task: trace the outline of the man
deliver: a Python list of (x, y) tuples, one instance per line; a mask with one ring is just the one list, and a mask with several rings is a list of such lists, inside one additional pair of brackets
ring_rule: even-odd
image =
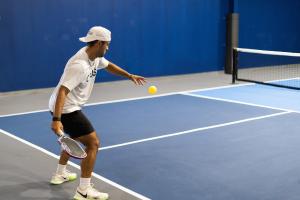
[[(91, 28), (85, 37), (78, 39), (88, 44), (78, 51), (74, 56), (70, 58), (66, 65), (62, 76), (49, 101), (49, 107), (53, 117), (51, 127), (54, 132), (58, 135), (61, 130), (70, 135), (70, 137), (82, 143), (86, 147), (87, 157), (81, 161), (81, 174), (80, 183), (73, 198), (78, 200), (93, 199), (98, 199), (103, 200), (108, 199), (108, 194), (97, 191), (91, 183), (91, 176), (94, 166), (99, 146), (99, 140), (95, 131), (90, 122), (80, 110), (88, 100), (92, 90), (97, 72), (97, 70), (105, 68), (108, 72), (128, 78), (138, 85), (145, 83), (145, 78), (143, 77), (131, 74), (114, 64), (110, 62), (103, 57), (108, 49), (111, 38), (111, 32), (105, 28), (98, 26)], [(66, 152), (62, 151), (60, 157), (57, 169), (50, 182), (53, 184), (59, 184), (76, 179), (77, 175), (66, 170), (66, 166), (70, 156)]]

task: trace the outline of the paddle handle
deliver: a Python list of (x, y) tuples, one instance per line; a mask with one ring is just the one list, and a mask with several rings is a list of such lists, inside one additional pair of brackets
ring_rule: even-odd
[(65, 135), (63, 131), (61, 130), (59, 130), (58, 133), (60, 137), (64, 136)]

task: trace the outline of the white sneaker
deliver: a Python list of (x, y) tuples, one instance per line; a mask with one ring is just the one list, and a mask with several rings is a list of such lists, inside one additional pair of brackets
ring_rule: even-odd
[(50, 183), (56, 185), (62, 184), (62, 183), (75, 180), (77, 178), (77, 174), (75, 173), (73, 173), (67, 170), (65, 170), (65, 171), (62, 175), (55, 173), (52, 177)]
[(83, 189), (79, 187), (78, 186), (74, 197), (75, 200), (107, 200), (109, 197), (110, 196), (106, 193), (102, 193), (98, 191), (94, 188), (92, 183), (91, 185)]

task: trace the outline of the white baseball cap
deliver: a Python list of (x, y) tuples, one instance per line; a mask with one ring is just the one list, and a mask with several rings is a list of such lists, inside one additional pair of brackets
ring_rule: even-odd
[(111, 32), (107, 29), (103, 27), (99, 26), (95, 26), (91, 28), (90, 29), (85, 37), (83, 37), (79, 38), (80, 41), (85, 42), (89, 42), (97, 40), (102, 41), (111, 41)]

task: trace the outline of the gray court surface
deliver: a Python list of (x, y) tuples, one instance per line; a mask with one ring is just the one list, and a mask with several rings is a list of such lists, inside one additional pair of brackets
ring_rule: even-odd
[[(57, 165), (57, 159), (46, 154), (16, 140), (4, 134), (0, 134), (0, 185), (1, 199), (14, 200), (25, 199), (32, 200), (36, 199), (43, 200), (49, 199), (53, 200), (64, 199), (72, 199), (74, 193), (79, 181), (77, 180), (73, 182), (57, 186), (53, 186), (49, 184), (49, 180)], [(133, 98), (147, 96), (147, 87), (155, 84), (158, 88), (158, 94), (192, 90), (226, 85), (230, 85), (231, 76), (227, 75), (221, 72), (206, 73), (165, 77), (160, 77), (148, 79), (148, 83), (143, 87), (134, 86), (130, 81), (120, 81), (100, 83), (96, 84), (89, 103), (111, 101), (120, 99)], [(48, 100), (52, 92), (53, 88), (30, 90), (4, 93), (0, 93), (0, 115), (4, 115), (48, 109)], [(96, 188), (109, 193), (112, 200), (132, 200), (139, 199), (105, 182), (94, 177), (91, 181), (95, 184)], [(78, 169), (68, 166), (70, 170), (80, 173)]]
[[(31, 147), (5, 135), (0, 134), (1, 147), (0, 156), (1, 160), (0, 165), (0, 185), (1, 199), (14, 200), (24, 199), (29, 200), (44, 200), (48, 199), (55, 200), (71, 199), (74, 194), (75, 189), (78, 185), (78, 180), (73, 182), (67, 183), (61, 185), (55, 186), (49, 184), (50, 177), (56, 168), (57, 161), (58, 160), (42, 152), (36, 150)], [(119, 199), (123, 200), (132, 199), (138, 199), (118, 189), (117, 189), (98, 179), (92, 178), (96, 188), (99, 188), (111, 194), (111, 199)], [(69, 165), (68, 169), (80, 174), (79, 170)]]

